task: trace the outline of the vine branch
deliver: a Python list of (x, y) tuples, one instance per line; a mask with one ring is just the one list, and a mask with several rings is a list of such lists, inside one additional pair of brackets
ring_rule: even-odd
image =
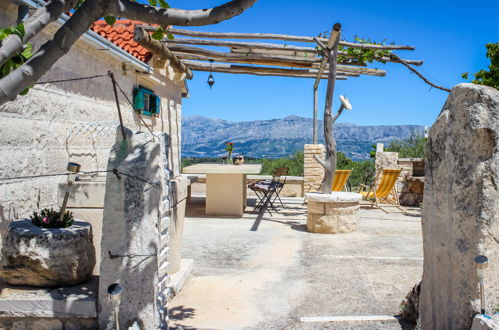
[(448, 92), (452, 91), (451, 90), (447, 88), (440, 86), (437, 85), (431, 82), (425, 77), (415, 69), (411, 66), (404, 60), (402, 59), (397, 55), (393, 53), (390, 55), (392, 56), (414, 73), (419, 77), (425, 82), (431, 86), (438, 89)]

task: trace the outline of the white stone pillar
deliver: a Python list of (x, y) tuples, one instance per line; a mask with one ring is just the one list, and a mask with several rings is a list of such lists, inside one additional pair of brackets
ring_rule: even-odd
[(471, 84), (459, 84), (453, 88), (439, 116), (430, 131), (426, 149), (424, 199), (422, 223), (424, 248), (424, 267), (420, 301), (421, 329), (470, 329), (474, 315), (480, 312), (479, 293), (479, 281), (474, 263), (475, 255), (486, 255), (490, 261), (485, 273), (486, 313), (491, 314), (497, 307), (499, 292), (499, 91), (493, 88)]
[(114, 329), (114, 308), (108, 296), (107, 289), (112, 283), (119, 283), (124, 289), (119, 307), (120, 327), (125, 328), (135, 322), (145, 329), (167, 329), (166, 301), (168, 278), (167, 270), (169, 210), (170, 204), (168, 154), (170, 140), (167, 134), (157, 133), (155, 141), (149, 132), (131, 134), (127, 129), (127, 139), (123, 141), (119, 132), (117, 136), (117, 141), (111, 152), (107, 170), (118, 169), (121, 173), (119, 178), (112, 173), (108, 173), (106, 183), (101, 248), (101, 258), (99, 288), (99, 319), (100, 329)]

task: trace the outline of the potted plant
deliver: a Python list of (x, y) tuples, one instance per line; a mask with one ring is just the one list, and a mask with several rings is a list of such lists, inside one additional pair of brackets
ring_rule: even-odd
[[(3, 241), (2, 252), (2, 258), (0, 264), (0, 274), (5, 282), (14, 285), (49, 286), (70, 286), (86, 281), (91, 277), (95, 263), (95, 251), (92, 238), (92, 228), (89, 223), (75, 220), (72, 213), (65, 210), (69, 192), (68, 188), (60, 211), (56, 211), (52, 208), (47, 208), (34, 212), (29, 219), (21, 219), (11, 222), (7, 233)], [(68, 168), (69, 172), (68, 187), (73, 184), (75, 173), (79, 171), (79, 165), (75, 167), (76, 163), (69, 163)]]

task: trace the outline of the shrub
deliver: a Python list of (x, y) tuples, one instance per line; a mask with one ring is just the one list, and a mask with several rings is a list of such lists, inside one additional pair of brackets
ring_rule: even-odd
[(391, 142), (389, 146), (384, 151), (391, 152), (399, 152), (399, 158), (424, 158), (424, 154), (426, 142), (426, 138), (422, 135), (417, 133), (413, 133), (408, 139), (404, 140), (396, 140)]
[(59, 220), (60, 215), (60, 211), (56, 211), (52, 208), (45, 208), (40, 211), (40, 215), (36, 210), (30, 218), (32, 222), (35, 226), (46, 228), (65, 228), (70, 227), (74, 221), (74, 217), (71, 211), (66, 211), (62, 221)]
[[(487, 43), (486, 46), (486, 57), (489, 58), (491, 63), (488, 67), (489, 71), (483, 69), (478, 72), (474, 74), (475, 79), (470, 82), (475, 84), (479, 84), (492, 87), (499, 89), (499, 43)], [(463, 79), (468, 79), (468, 73), (463, 73), (462, 75)]]

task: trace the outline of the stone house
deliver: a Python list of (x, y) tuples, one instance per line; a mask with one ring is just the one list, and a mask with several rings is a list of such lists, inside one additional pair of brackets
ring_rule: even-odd
[[(182, 97), (187, 96), (187, 88), (184, 74), (176, 72), (169, 66), (162, 70), (154, 69), (149, 65), (154, 55), (133, 40), (134, 21), (120, 19), (112, 28), (103, 21), (96, 22), (54, 66), (41, 78), (40, 82), (95, 76), (100, 77), (89, 79), (38, 84), (33, 87), (26, 96), (19, 96), (16, 100), (0, 106), (0, 177), (5, 178), (48, 174), (65, 173), (68, 161), (82, 164), (82, 171), (101, 171), (106, 169), (110, 150), (115, 141), (119, 120), (112, 84), (107, 71), (113, 72), (119, 85), (129, 99), (143, 106), (141, 113), (135, 112), (124, 96), (118, 89), (120, 106), (125, 126), (133, 130), (148, 132), (146, 125), (154, 132), (164, 132), (170, 136), (171, 142), (169, 153), (170, 177), (174, 178), (180, 174), (180, 138)], [(29, 216), (32, 211), (39, 208), (58, 206), (58, 185), (66, 180), (65, 176), (0, 181), (0, 229), (3, 234), (11, 220)], [(15, 26), (20, 4), (33, 7), (36, 3), (29, 0), (12, 1), (0, 0), (0, 27)], [(46, 28), (46, 32), (55, 30), (69, 17), (64, 15)], [(48, 34), (42, 36), (31, 41), (34, 50), (44, 43)], [(137, 100), (138, 91), (142, 95), (142, 99)]]

